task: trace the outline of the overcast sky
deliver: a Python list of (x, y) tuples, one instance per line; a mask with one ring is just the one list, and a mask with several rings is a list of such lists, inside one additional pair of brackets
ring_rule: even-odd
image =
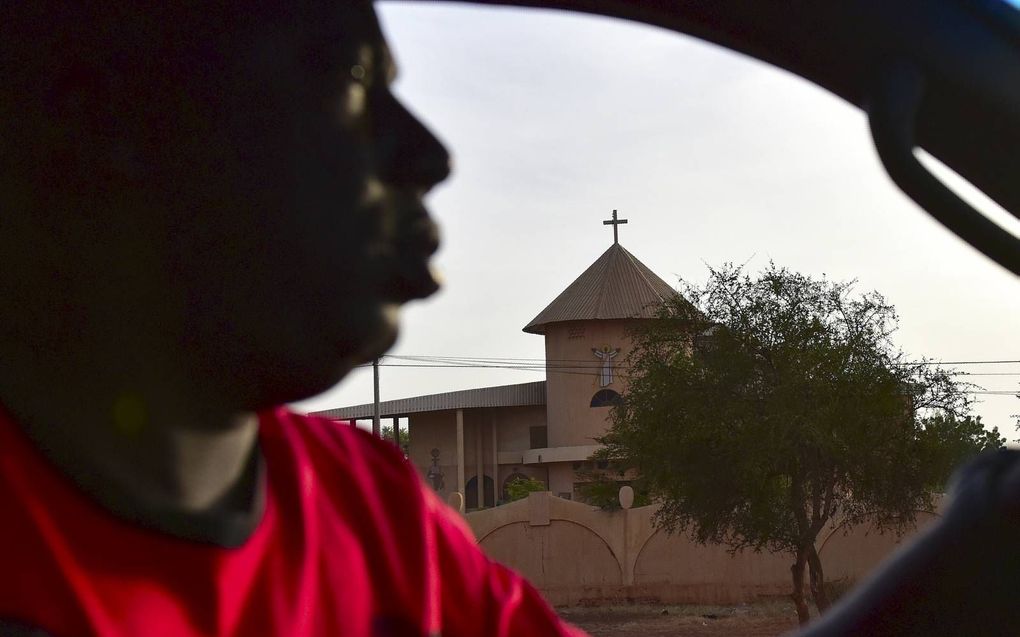
[[(683, 35), (609, 19), (547, 11), (390, 2), (376, 5), (401, 70), (395, 90), (447, 145), (455, 160), (454, 176), (430, 195), (429, 206), (443, 228), (443, 247), (435, 259), (447, 282), (440, 294), (405, 309), (401, 339), (392, 354), (540, 359), (544, 355), (543, 338), (520, 330), (612, 243), (612, 231), (601, 223), (615, 207), (630, 222), (620, 229), (620, 243), (667, 281), (705, 282), (708, 265), (740, 261), (756, 272), (770, 261), (810, 275), (858, 281), (858, 290), (877, 290), (896, 306), (901, 320), (896, 342), (909, 354), (953, 361), (1020, 359), (1020, 289), (1015, 278), (943, 229), (893, 186), (876, 158), (862, 113), (836, 97), (785, 72)], [(542, 373), (505, 370), (383, 367), (382, 400), (461, 389), (542, 380)], [(301, 411), (372, 402), (371, 370), (357, 370), (333, 390), (296, 406)], [(1020, 401), (1010, 396), (981, 396), (975, 411), (1011, 438)], [(960, 371), (1013, 374), (970, 378), (990, 390), (1019, 389), (1020, 364), (959, 366)], [(979, 197), (980, 208), (1020, 236), (1020, 223)]]

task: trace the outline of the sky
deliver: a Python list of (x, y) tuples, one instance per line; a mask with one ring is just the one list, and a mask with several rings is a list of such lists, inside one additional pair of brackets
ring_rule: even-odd
[[(656, 28), (605, 18), (556, 12), (447, 4), (384, 2), (376, 5), (400, 70), (394, 91), (444, 141), (454, 158), (454, 175), (430, 194), (427, 203), (442, 229), (443, 244), (434, 261), (446, 281), (440, 294), (405, 307), (395, 355), (542, 359), (543, 338), (520, 330), (613, 243), (611, 229), (602, 224), (614, 208), (630, 223), (620, 227), (620, 243), (667, 282), (705, 282), (709, 267), (733, 261), (757, 272), (771, 262), (813, 276), (855, 282), (859, 291), (877, 290), (895, 305), (901, 321), (895, 341), (908, 355), (950, 361), (1020, 360), (1020, 290), (1017, 279), (941, 227), (891, 183), (876, 157), (863, 114), (837, 97), (782, 70), (689, 37)], [(383, 400), (462, 389), (543, 380), (542, 372), (499, 369), (440, 369), (395, 366), (400, 360), (382, 359), (380, 390)], [(360, 368), (331, 391), (294, 406), (301, 412), (372, 402), (372, 370)], [(1010, 396), (981, 395), (973, 411), (1012, 439), (1020, 401)], [(1020, 364), (957, 366), (986, 390), (1020, 390)], [(984, 212), (1019, 237), (1020, 223), (928, 157), (921, 157)]]

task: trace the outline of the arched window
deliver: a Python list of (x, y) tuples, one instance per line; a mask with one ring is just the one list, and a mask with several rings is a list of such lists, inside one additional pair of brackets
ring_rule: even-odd
[[(474, 509), (478, 508), (478, 481), (476, 476), (467, 481), (465, 488), (465, 508)], [(489, 476), (484, 474), (483, 490), (483, 502), (485, 507), (491, 507), (495, 506), (494, 490), (494, 480)]]
[(595, 393), (591, 400), (590, 407), (606, 407), (618, 404), (622, 401), (622, 397), (616, 391), (609, 389), (602, 389)]

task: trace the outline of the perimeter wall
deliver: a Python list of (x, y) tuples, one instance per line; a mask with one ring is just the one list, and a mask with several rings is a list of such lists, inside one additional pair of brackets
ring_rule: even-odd
[[(513, 503), (468, 514), (466, 519), (485, 553), (525, 575), (554, 605), (576, 605), (615, 601), (708, 604), (742, 603), (768, 597), (789, 596), (791, 556), (746, 552), (731, 556), (723, 546), (700, 546), (683, 536), (669, 536), (651, 525), (655, 506), (609, 512), (542, 492)], [(827, 581), (859, 582), (874, 566), (917, 532), (898, 538), (892, 534), (877, 534), (861, 527), (846, 534), (843, 529), (825, 529), (820, 536), (818, 546)], [(918, 514), (919, 530), (935, 518), (930, 514)]]

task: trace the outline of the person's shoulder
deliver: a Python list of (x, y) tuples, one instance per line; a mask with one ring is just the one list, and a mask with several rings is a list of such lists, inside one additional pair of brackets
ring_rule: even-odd
[(350, 425), (313, 416), (299, 414), (282, 408), (261, 415), (263, 451), (267, 457), (286, 453), (294, 464), (311, 473), (327, 492), (345, 500), (342, 504), (345, 508), (360, 504), (386, 510), (393, 514), (415, 511), (419, 515), (432, 515), (434, 507), (416, 471), (396, 445)]
[(300, 414), (283, 406), (260, 413), (260, 421), (264, 431), (268, 429), (270, 434), (296, 435), (309, 443), (326, 445), (338, 451), (355, 449), (386, 453), (392, 445), (357, 427), (349, 425), (344, 421), (336, 421), (312, 415)]
[(262, 422), (274, 443), (293, 448), (309, 459), (313, 476), (325, 487), (317, 490), (336, 511), (343, 511), (344, 524), (365, 541), (360, 548), (367, 563), (374, 564), (376, 581), (392, 581), (395, 588), (423, 591), (416, 597), (433, 600), (427, 614), (437, 613), (424, 623), (443, 627), (444, 635), (492, 634), (502, 637), (509, 634), (584, 635), (563, 624), (535, 590), (521, 576), (492, 561), (481, 551), (466, 520), (433, 492), (395, 444), (348, 425), (278, 409)]

